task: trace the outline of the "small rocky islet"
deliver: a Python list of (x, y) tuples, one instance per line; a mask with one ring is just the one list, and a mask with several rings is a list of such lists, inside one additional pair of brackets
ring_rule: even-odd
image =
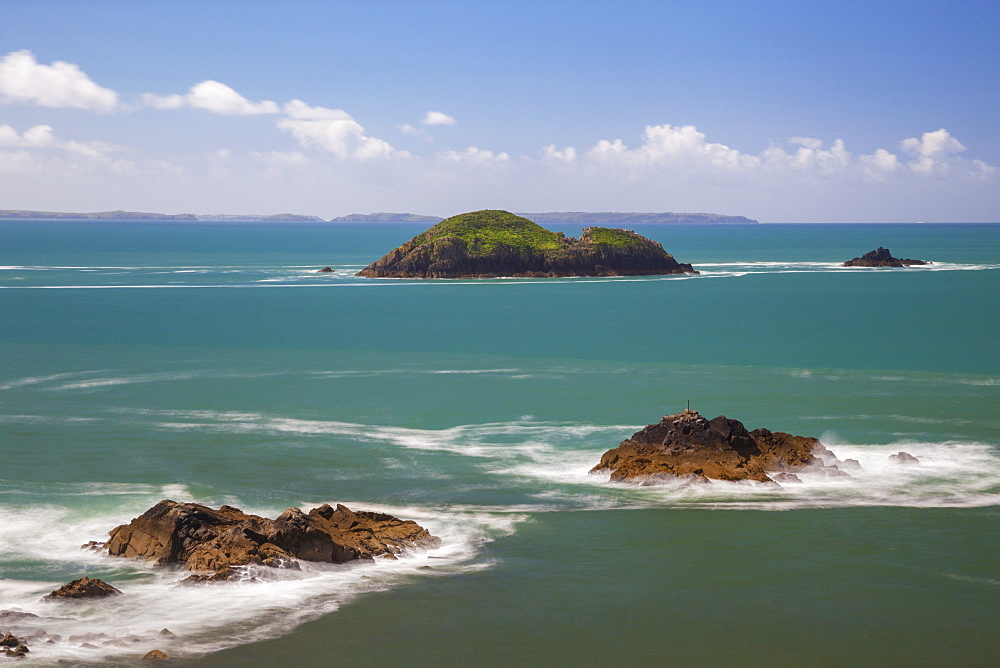
[(444, 220), (367, 266), (356, 276), (382, 278), (420, 278), (577, 277), (698, 274), (691, 265), (677, 262), (661, 245), (630, 230), (599, 227), (586, 227), (579, 239), (548, 230), (525, 218), (503, 210), (484, 210), (457, 215)]
[(888, 249), (880, 246), (876, 249), (868, 252), (863, 255), (844, 262), (841, 266), (848, 267), (904, 267), (933, 264), (930, 262), (921, 260), (909, 259), (901, 259), (893, 257)]
[(696, 411), (688, 409), (680, 413), (665, 416), (657, 423), (648, 425), (604, 454), (591, 473), (610, 471), (610, 480), (650, 484), (675, 480), (688, 480), (706, 482), (710, 480), (737, 481), (748, 480), (763, 483), (800, 482), (794, 471), (820, 472), (827, 477), (851, 477), (842, 468), (851, 468), (858, 463), (853, 460), (842, 462), (816, 438), (771, 431), (762, 427), (749, 432), (741, 422), (721, 415), (708, 421)]

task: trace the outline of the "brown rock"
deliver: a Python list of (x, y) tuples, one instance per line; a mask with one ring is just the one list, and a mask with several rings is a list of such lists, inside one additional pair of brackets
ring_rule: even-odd
[(0, 647), (15, 647), (21, 644), (23, 644), (24, 640), (8, 632), (3, 635), (0, 639)]
[(331, 267), (327, 266), (317, 271), (317, 273), (331, 273), (334, 271)]
[(412, 521), (404, 521), (388, 515), (363, 511), (355, 512), (341, 505), (333, 508), (325, 504), (306, 513), (292, 507), (273, 520), (248, 514), (230, 506), (223, 506), (217, 510), (198, 504), (163, 500), (130, 523), (113, 529), (107, 544), (109, 555), (143, 559), (160, 564), (181, 564), (194, 571), (215, 571), (218, 577), (209, 575), (207, 580), (241, 578), (244, 574), (225, 570), (235, 566), (258, 565), (273, 567), (297, 567), (295, 560), (341, 563), (355, 559), (397, 554), (408, 548), (437, 546), (441, 541)]
[(143, 661), (149, 661), (168, 660), (172, 657), (159, 650), (155, 649), (150, 651), (145, 655), (142, 658)]
[(45, 596), (42, 600), (93, 598), (122, 595), (121, 591), (99, 579), (93, 579), (86, 576), (65, 585)]
[(592, 472), (610, 469), (612, 481), (630, 480), (645, 481), (663, 478), (689, 477), (694, 479), (751, 480), (767, 483), (775, 482), (766, 473), (807, 467), (825, 468), (824, 458), (836, 459), (817, 439), (761, 429), (748, 432), (741, 422), (721, 416), (708, 420), (691, 410), (664, 417), (659, 423), (647, 426), (613, 449), (606, 452)]

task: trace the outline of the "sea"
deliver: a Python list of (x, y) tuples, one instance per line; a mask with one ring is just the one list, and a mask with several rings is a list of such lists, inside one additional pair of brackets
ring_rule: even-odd
[[(995, 666), (1000, 648), (1000, 224), (652, 225), (635, 228), (702, 272), (696, 276), (466, 280), (367, 279), (353, 274), (425, 228), (424, 224), (89, 221), (0, 221), (0, 609), (40, 616), (0, 614), (0, 631), (34, 636), (20, 665), (132, 665), (153, 648), (191, 666), (556, 666), (942, 666)], [(338, 503), (417, 521), (443, 540), (440, 547), (395, 560), (275, 570), (253, 581), (178, 587), (183, 572), (80, 549), (164, 499), (233, 506), (271, 518), (289, 508)], [(603, 453), (645, 425), (687, 408), (709, 418), (725, 414), (747, 425), (817, 437), (840, 458), (857, 458), (862, 469), (841, 480), (801, 474), (802, 483), (625, 484), (591, 471)], [(88, 601), (41, 602), (42, 595), (84, 575), (110, 582), (125, 595)], [(902, 269), (843, 268), (840, 263), (878, 247), (934, 264)], [(906, 466), (889, 458), (902, 450), (920, 461)], [(580, 228), (561, 224), (554, 229), (576, 237)]]

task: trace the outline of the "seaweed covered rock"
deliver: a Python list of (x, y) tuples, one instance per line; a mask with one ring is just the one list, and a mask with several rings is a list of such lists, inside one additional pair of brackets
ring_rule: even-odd
[(906, 259), (900, 259), (893, 257), (888, 249), (879, 246), (877, 249), (869, 252), (859, 257), (844, 262), (842, 266), (849, 267), (902, 267), (914, 265), (925, 265), (930, 263), (922, 260)]
[[(658, 423), (647, 426), (605, 453), (591, 472), (610, 470), (612, 481), (644, 481), (682, 477), (736, 481), (747, 480), (770, 483), (774, 482), (768, 472), (786, 472), (807, 467), (822, 469), (833, 475), (847, 476), (834, 466), (826, 466), (823, 460), (836, 461), (834, 455), (815, 438), (770, 431), (763, 428), (748, 432), (741, 422), (721, 416), (708, 420), (695, 411), (688, 410), (678, 414), (665, 416)], [(783, 481), (792, 481), (792, 477), (783, 477)]]
[(618, 276), (698, 273), (688, 264), (679, 263), (656, 242), (628, 230), (588, 226), (578, 239), (548, 230), (527, 219), (505, 211), (485, 210), (458, 215), (446, 219), (392, 251), (356, 274), (363, 277), (414, 278), (559, 277), (564, 276)]
[(411, 520), (404, 521), (387, 514), (361, 511), (355, 512), (339, 504), (334, 508), (325, 504), (306, 513), (291, 507), (274, 520), (244, 513), (235, 507), (223, 505), (217, 510), (198, 504), (163, 500), (128, 524), (117, 527), (110, 532), (107, 548), (109, 555), (143, 559), (162, 565), (181, 564), (189, 570), (224, 572), (233, 566), (260, 565), (274, 567), (294, 567), (294, 560), (341, 563), (357, 559), (396, 555), (409, 548), (437, 546), (441, 541)]

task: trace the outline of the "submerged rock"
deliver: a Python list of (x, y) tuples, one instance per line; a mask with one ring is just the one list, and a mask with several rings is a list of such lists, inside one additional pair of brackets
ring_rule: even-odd
[(86, 576), (65, 585), (43, 597), (43, 600), (76, 599), (85, 598), (95, 598), (122, 595), (121, 591), (99, 579), (93, 579)]
[(628, 230), (597, 227), (586, 227), (578, 240), (546, 229), (527, 219), (505, 211), (485, 210), (452, 216), (392, 251), (357, 274), (364, 277), (417, 278), (559, 277), (564, 276), (617, 276), (698, 273), (688, 264), (679, 263), (656, 242)]
[(924, 265), (932, 263), (926, 261), (909, 259), (900, 259), (893, 257), (888, 249), (879, 246), (877, 249), (869, 252), (860, 257), (844, 262), (842, 266), (849, 267), (902, 267), (914, 265)]
[[(835, 456), (816, 439), (760, 428), (749, 433), (739, 421), (720, 416), (709, 421), (695, 411), (688, 411), (663, 417), (659, 423), (647, 426), (604, 454), (592, 472), (611, 470), (611, 480), (645, 482), (659, 478), (666, 479), (684, 477), (699, 480), (713, 479), (734, 481), (749, 480), (767, 483), (776, 482), (767, 474), (809, 467), (846, 476), (843, 472), (827, 466), (824, 460), (836, 461)], [(795, 482), (797, 477), (789, 473), (782, 481)]]
[(317, 271), (317, 273), (333, 273), (334, 270), (331, 267), (327, 266)]
[(274, 567), (296, 567), (294, 560), (341, 563), (357, 559), (394, 555), (408, 548), (436, 547), (441, 541), (411, 520), (401, 520), (386, 514), (351, 510), (340, 504), (335, 508), (325, 504), (306, 513), (291, 507), (274, 520), (244, 513), (236, 508), (224, 505), (216, 510), (200, 504), (163, 500), (129, 523), (111, 530), (107, 546), (109, 555), (142, 559), (162, 565), (179, 564), (193, 571), (215, 571), (218, 577), (210, 576), (207, 580), (231, 579), (238, 573), (231, 568), (250, 564)]

